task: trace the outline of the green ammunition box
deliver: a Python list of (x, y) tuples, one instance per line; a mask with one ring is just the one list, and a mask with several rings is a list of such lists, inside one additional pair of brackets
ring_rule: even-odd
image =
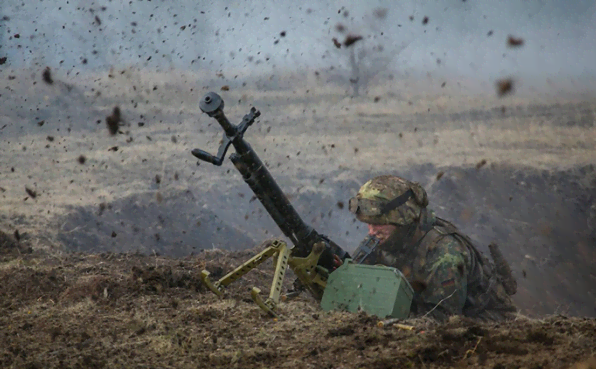
[(386, 266), (357, 264), (346, 258), (344, 264), (330, 274), (321, 301), (321, 307), (324, 311), (335, 310), (354, 312), (363, 311), (383, 319), (388, 317), (395, 318), (407, 318), (409, 314), (414, 291), (408, 281), (398, 269)]

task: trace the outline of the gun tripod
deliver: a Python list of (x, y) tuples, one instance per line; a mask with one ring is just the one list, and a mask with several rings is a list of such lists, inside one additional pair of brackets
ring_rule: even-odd
[(254, 106), (238, 125), (232, 124), (224, 114), (224, 102), (220, 95), (210, 92), (201, 99), (199, 106), (202, 111), (217, 121), (223, 129), (222, 142), (216, 156), (199, 149), (192, 150), (192, 154), (199, 159), (220, 167), (231, 144), (237, 152), (230, 154), (230, 159), (245, 181), (283, 233), (295, 245), (291, 248), (282, 240), (275, 240), (264, 250), (216, 282), (209, 280), (209, 271), (202, 271), (202, 281), (217, 295), (222, 296), (224, 288), (270, 258), (277, 257), (276, 269), (269, 297), (265, 301), (259, 296), (260, 290), (256, 287), (252, 289), (252, 298), (262, 309), (275, 316), (274, 310), (279, 302), (283, 280), (288, 266), (295, 272), (300, 282), (317, 300), (321, 300), (329, 273), (350, 256), (336, 244), (304, 222), (251, 146), (244, 139), (244, 134), (261, 114)]
[(264, 301), (260, 295), (261, 290), (254, 286), (251, 291), (251, 296), (254, 302), (263, 310), (274, 317), (278, 317), (276, 309), (281, 297), (281, 290), (285, 274), (289, 266), (297, 276), (300, 282), (320, 301), (326, 284), (328, 273), (324, 268), (317, 265), (325, 246), (322, 242), (315, 244), (311, 253), (306, 257), (292, 257), (292, 251), (283, 240), (273, 240), (265, 249), (214, 283), (209, 277), (210, 273), (206, 270), (201, 271), (201, 279), (208, 288), (217, 295), (223, 297), (225, 288), (270, 258), (275, 256), (277, 260), (269, 297)]

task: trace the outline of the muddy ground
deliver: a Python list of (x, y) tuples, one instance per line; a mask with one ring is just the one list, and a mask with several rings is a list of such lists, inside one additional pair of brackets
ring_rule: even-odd
[[(68, 76), (55, 70), (52, 85), (43, 84), (37, 71), (2, 71), (15, 77), (0, 99), (0, 229), (8, 234), (1, 239), (0, 285), (1, 367), (401, 367), (430, 367), (470, 366), (496, 368), (568, 368), (594, 355), (596, 304), (596, 142), (594, 98), (458, 96), (443, 88), (440, 96), (428, 96), (398, 82), (357, 99), (325, 86), (270, 91), (254, 89), (220, 91), (221, 83), (198, 76), (125, 70), (108, 75)], [(234, 285), (224, 301), (206, 292), (197, 279), (204, 266), (219, 276), (256, 252), (264, 239), (282, 235), (228, 160), (220, 167), (198, 162), (189, 152), (196, 147), (216, 152), (222, 130), (198, 109), (197, 100), (210, 89), (223, 94), (229, 119), (235, 123), (254, 105), (264, 114), (245, 135), (305, 221), (351, 252), (366, 232), (347, 210), (347, 201), (364, 181), (377, 174), (395, 173), (419, 182), (428, 190), (431, 208), (466, 232), (486, 254), (489, 242), (499, 243), (519, 283), (514, 300), (522, 313), (517, 321), (499, 325), (484, 325), (458, 319), (440, 327), (428, 321), (413, 321), (414, 331), (376, 327), (376, 317), (323, 312), (308, 298), (281, 304), (283, 319), (274, 321), (264, 316), (249, 298), (249, 287), (257, 283), (264, 291), (271, 271), (266, 267)], [(106, 118), (113, 117), (115, 106), (122, 112), (119, 132), (110, 136)]]
[(454, 367), (519, 368), (596, 368), (596, 319), (554, 315), (535, 320), (520, 315), (516, 321), (499, 324), (481, 324), (465, 319), (455, 319), (441, 325), (422, 319), (403, 322), (414, 329), (404, 330), (394, 326), (378, 327), (378, 318), (361, 313), (322, 312), (306, 295), (281, 304), (279, 310), (282, 316), (276, 320), (264, 314), (250, 299), (249, 290), (254, 285), (265, 290), (273, 269), (265, 265), (230, 287), (224, 299), (219, 299), (202, 285), (197, 272), (207, 267), (217, 278), (257, 251), (259, 247), (244, 251), (204, 251), (193, 257), (175, 258), (126, 253), (74, 253), (51, 255), (29, 250), (3, 234), (0, 245), (0, 327), (0, 367), (7, 368), (139, 368), (153, 367), (176, 368), (383, 368), (408, 367), (431, 368)]

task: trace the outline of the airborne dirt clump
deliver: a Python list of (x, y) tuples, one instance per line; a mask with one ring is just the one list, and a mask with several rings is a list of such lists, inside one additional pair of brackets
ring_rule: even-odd
[(498, 368), (521, 367), (566, 368), (590, 358), (596, 345), (596, 319), (555, 316), (534, 320), (520, 316), (514, 323), (484, 324), (457, 317), (442, 325), (423, 319), (404, 321), (415, 328), (408, 331), (392, 326), (379, 328), (377, 318), (363, 313), (324, 312), (306, 295), (280, 305), (281, 319), (267, 317), (250, 299), (250, 287), (257, 286), (265, 292), (272, 277), (273, 265), (269, 263), (228, 287), (226, 299), (219, 299), (202, 285), (199, 278), (200, 269), (208, 269), (215, 280), (260, 250), (259, 246), (249, 250), (232, 252), (215, 250), (180, 259), (129, 253), (72, 254), (54, 255), (40, 252), (24, 255), (3, 256), (0, 270), (0, 325), (4, 328), (0, 338), (0, 367), (90, 368), (163, 366), (181, 368), (211, 367), (216, 368), (308, 367), (313, 366), (328, 368), (391, 367), (480, 367)]

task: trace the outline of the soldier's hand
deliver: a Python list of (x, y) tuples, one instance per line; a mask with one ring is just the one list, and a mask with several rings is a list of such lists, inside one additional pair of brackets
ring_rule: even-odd
[(334, 266), (333, 270), (337, 269), (339, 267), (343, 264), (343, 262), (338, 255), (334, 254), (333, 256), (334, 260), (333, 262)]

